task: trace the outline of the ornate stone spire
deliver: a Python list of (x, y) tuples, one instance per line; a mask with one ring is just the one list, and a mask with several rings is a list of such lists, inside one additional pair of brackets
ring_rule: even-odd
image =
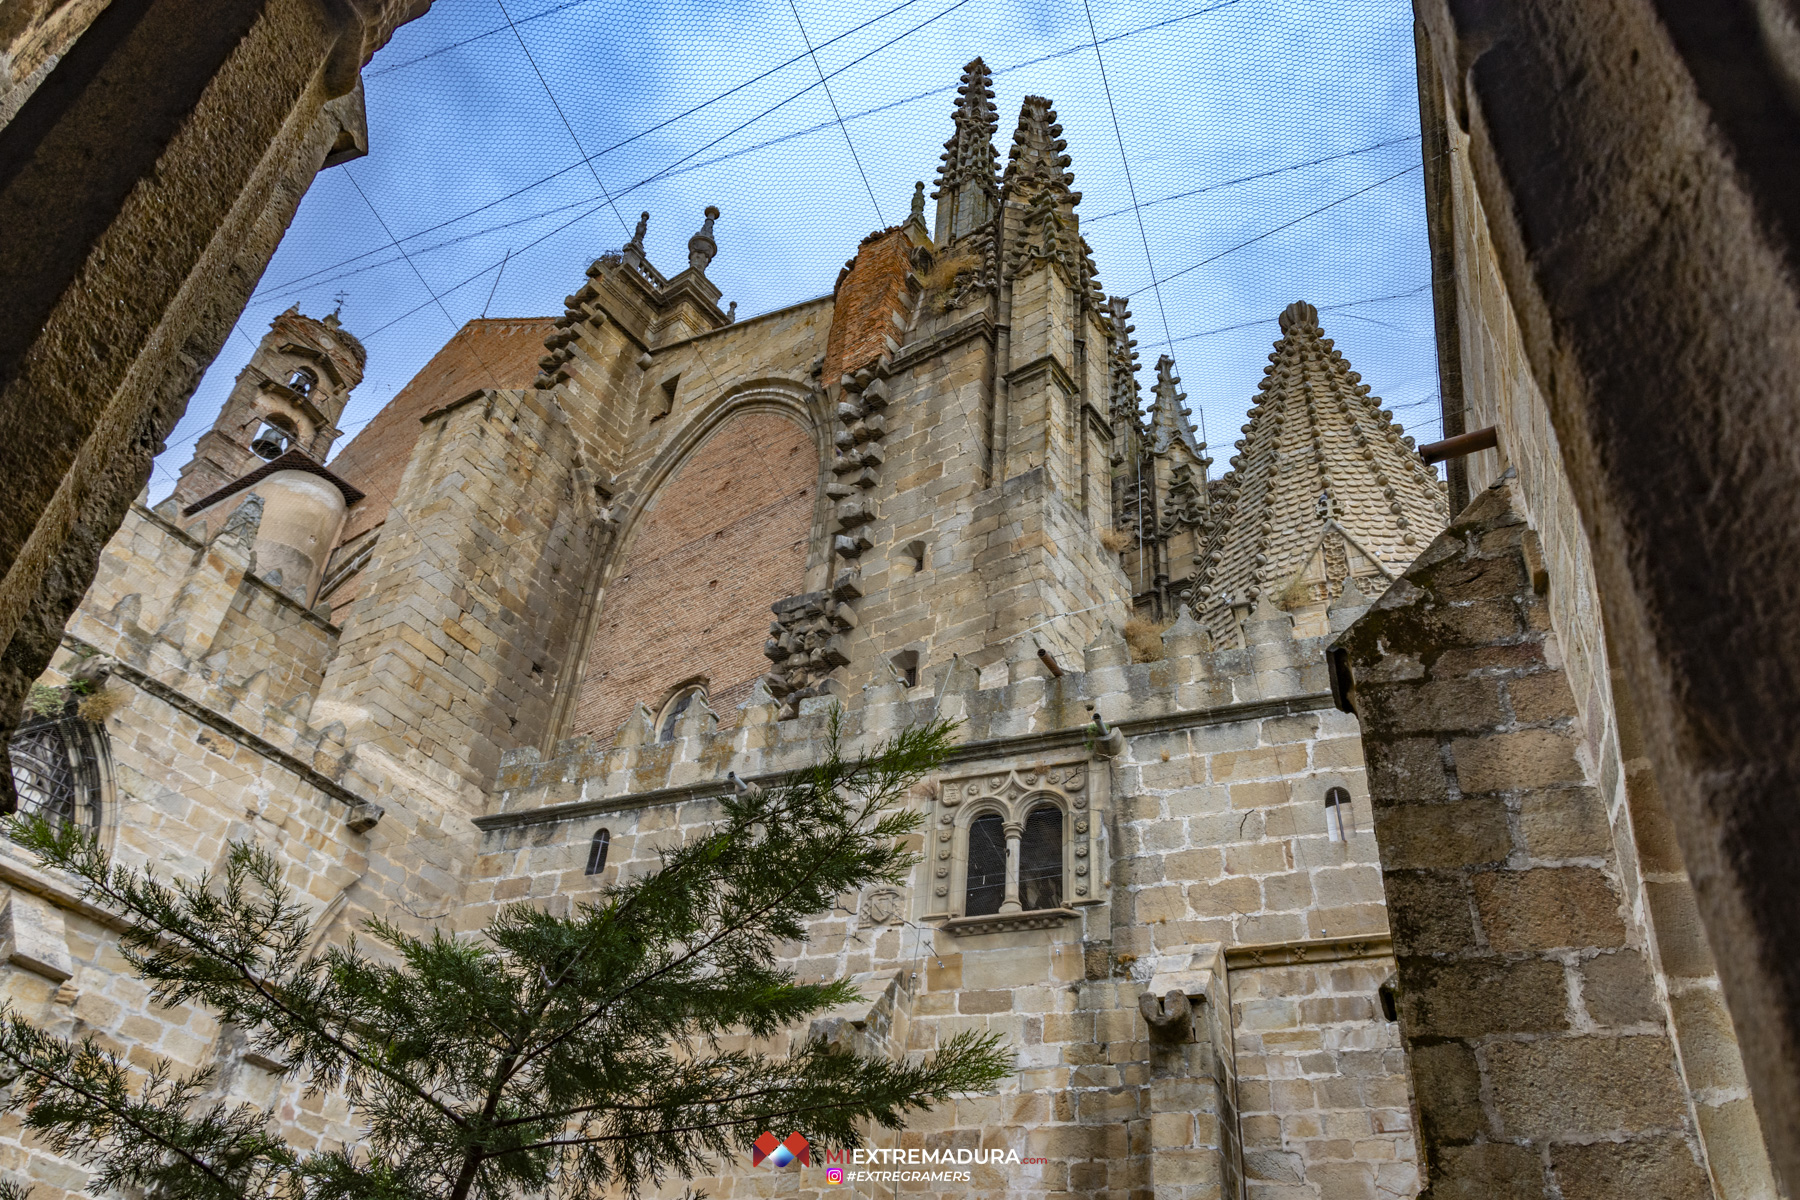
[(955, 131), (946, 144), (932, 197), (937, 201), (935, 241), (940, 248), (965, 235), (985, 227), (998, 209), (998, 158), (992, 141), (998, 127), (991, 74), (980, 57), (966, 65), (958, 91), (959, 99), (954, 116)]
[(1006, 209), (1004, 263), (1007, 278), (1022, 276), (1044, 262), (1053, 264), (1098, 307), (1105, 303), (1096, 286), (1090, 248), (1080, 236), (1075, 209), (1082, 196), (1069, 188), (1075, 178), (1066, 169), (1071, 163), (1054, 108), (1048, 99), (1031, 95), (1024, 100), (1002, 184), (1002, 202)]
[(1174, 359), (1165, 353), (1157, 363), (1158, 380), (1153, 389), (1154, 398), (1150, 415), (1151, 453), (1164, 454), (1184, 448), (1197, 459), (1203, 449), (1189, 420), (1190, 410), (1183, 405), (1187, 395), (1179, 391), (1180, 378), (1174, 374)]
[(1199, 617), (1226, 646), (1236, 644), (1241, 620), (1264, 601), (1292, 612), (1322, 610), (1353, 578), (1363, 593), (1377, 596), (1447, 523), (1447, 496), (1437, 476), (1417, 457), (1413, 444), (1322, 331), (1315, 307), (1299, 301), (1282, 311), (1277, 341), (1232, 466), (1213, 496), (1225, 517), (1196, 562), (1198, 579), (1191, 601)]
[(1023, 103), (1003, 179), (1003, 186), (1009, 198), (1024, 200), (1045, 189), (1054, 190), (1059, 201), (1078, 204), (1081, 194), (1070, 191), (1075, 176), (1066, 170), (1072, 161), (1065, 152), (1067, 145), (1051, 101), (1045, 97), (1028, 96)]

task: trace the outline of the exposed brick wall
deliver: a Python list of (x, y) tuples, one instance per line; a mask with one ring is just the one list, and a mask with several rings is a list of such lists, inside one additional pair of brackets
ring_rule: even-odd
[(853, 264), (839, 283), (835, 295), (836, 303), (828, 339), (822, 379), (828, 383), (834, 382), (844, 373), (866, 365), (886, 350), (884, 338), (898, 334), (890, 317), (900, 310), (906, 290), (905, 279), (910, 267), (905, 233), (898, 227), (870, 235), (860, 246)]
[(366, 497), (351, 510), (339, 544), (347, 543), (384, 520), (422, 429), (419, 419), (424, 413), (458, 399), (479, 388), (529, 388), (538, 371), (537, 360), (544, 353), (543, 340), (553, 328), (554, 317), (473, 320), (464, 325), (331, 462), (334, 471), (363, 491)]
[(651, 501), (604, 596), (571, 734), (592, 733), (603, 743), (615, 733), (637, 701), (658, 706), (673, 686), (696, 675), (708, 679), (710, 703), (725, 725), (736, 721), (736, 710), (769, 664), (762, 652), (773, 602), (801, 590), (814, 509), (819, 462), (811, 434), (793, 420), (767, 412), (750, 412), (727, 421), (690, 455)]

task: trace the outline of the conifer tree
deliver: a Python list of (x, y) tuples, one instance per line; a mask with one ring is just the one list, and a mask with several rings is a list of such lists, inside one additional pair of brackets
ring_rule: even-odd
[(751, 786), (720, 798), (717, 823), (662, 855), (659, 867), (620, 879), (562, 917), (524, 903), (503, 908), (478, 935), (413, 933), (378, 918), (363, 927), (375, 951), (356, 941), (311, 953), (313, 918), (282, 881), (279, 860), (259, 845), (233, 842), (221, 873), (175, 881), (113, 864), (90, 835), (15, 819), (12, 835), (79, 884), (84, 898), (123, 917), (122, 952), (160, 1005), (200, 1005), (242, 1032), (248, 1045), (312, 1093), (339, 1093), (349, 1101), (362, 1139), (340, 1150), (303, 1150), (285, 1142), (267, 1112), (220, 1099), (213, 1068), (136, 1070), (118, 1050), (91, 1035), (71, 1041), (40, 1030), (11, 1008), (0, 1009), (0, 1063), (13, 1078), (3, 1099), (50, 1148), (88, 1164), (94, 1190), (133, 1189), (148, 1197), (218, 1200), (271, 1196), (310, 1200), (492, 1200), (523, 1196), (587, 1197), (706, 1174), (768, 1128), (828, 1147), (857, 1146), (870, 1124), (897, 1128), (907, 1113), (998, 1081), (1012, 1058), (992, 1037), (957, 1035), (928, 1057), (870, 1058), (799, 1039), (786, 1055), (740, 1048), (792, 1028), (808, 1017), (858, 998), (849, 982), (801, 983), (779, 961), (782, 947), (804, 939), (807, 920), (870, 883), (903, 883), (917, 857), (906, 844), (921, 820), (904, 796), (949, 750), (948, 724), (907, 729), (867, 757), (843, 758), (834, 715), (826, 760), (763, 788)]

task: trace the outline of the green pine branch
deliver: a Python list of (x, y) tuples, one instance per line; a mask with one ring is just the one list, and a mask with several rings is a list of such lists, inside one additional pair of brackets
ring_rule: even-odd
[(353, 1105), (363, 1137), (347, 1150), (305, 1153), (283, 1142), (263, 1111), (210, 1099), (211, 1071), (138, 1070), (95, 1039), (63, 1040), (0, 1008), (0, 1059), (19, 1080), (4, 1098), (53, 1149), (90, 1165), (98, 1188), (131, 1187), (148, 1197), (294, 1196), (312, 1200), (490, 1200), (552, 1189), (575, 1198), (708, 1173), (765, 1129), (798, 1130), (817, 1146), (856, 1147), (871, 1124), (897, 1129), (910, 1114), (961, 1093), (986, 1090), (1009, 1072), (1011, 1056), (993, 1036), (957, 1035), (928, 1057), (864, 1058), (813, 1039), (778, 1055), (754, 1048), (817, 1014), (858, 999), (849, 982), (800, 984), (780, 961), (814, 916), (871, 883), (904, 883), (918, 858), (906, 847), (922, 818), (903, 803), (912, 786), (942, 763), (951, 745), (948, 722), (905, 730), (868, 757), (843, 758), (835, 713), (823, 760), (774, 786), (724, 796), (718, 823), (662, 854), (659, 868), (616, 883), (561, 917), (522, 904), (501, 909), (478, 937), (412, 933), (381, 919), (364, 923), (366, 939), (312, 953), (310, 910), (282, 884), (280, 863), (266, 848), (234, 842), (221, 872), (173, 882), (118, 866), (81, 830), (15, 819), (12, 835), (79, 882), (84, 897), (123, 916), (122, 952), (160, 1006), (198, 1005), (246, 1031), (250, 1046), (311, 1092), (339, 1092)]

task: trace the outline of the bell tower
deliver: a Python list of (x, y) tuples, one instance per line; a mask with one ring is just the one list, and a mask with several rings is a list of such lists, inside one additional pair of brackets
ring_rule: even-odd
[(197, 441), (193, 458), (183, 467), (172, 499), (183, 508), (227, 485), (264, 462), (296, 448), (322, 463), (339, 432), (336, 424), (354, 387), (361, 381), (366, 361), (365, 347), (340, 324), (336, 311), (321, 320), (302, 315), (296, 306), (278, 315), (238, 378), (211, 429)]

